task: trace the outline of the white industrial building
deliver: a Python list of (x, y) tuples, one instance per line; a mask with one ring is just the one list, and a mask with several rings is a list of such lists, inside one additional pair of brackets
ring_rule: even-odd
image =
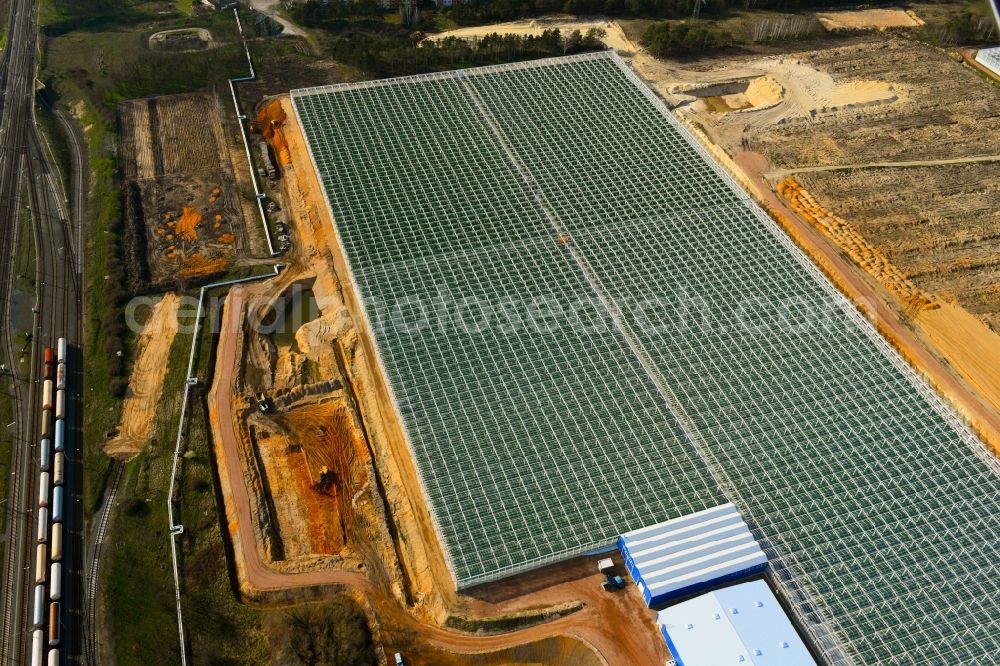
[(816, 666), (816, 662), (767, 584), (762, 580), (755, 580), (710, 592), (677, 604), (658, 613), (657, 624), (678, 666), (719, 666), (729, 664), (751, 666)]
[(734, 504), (729, 503), (630, 532), (619, 537), (618, 544), (630, 574), (640, 589), (647, 604), (652, 606), (705, 589), (710, 586), (745, 578), (766, 568), (767, 558)]

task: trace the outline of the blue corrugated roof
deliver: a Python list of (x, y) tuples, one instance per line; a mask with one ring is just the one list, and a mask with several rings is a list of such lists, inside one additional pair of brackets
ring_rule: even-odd
[(815, 661), (796, 632), (785, 612), (765, 582), (757, 580), (710, 592), (665, 609), (658, 614), (657, 621), (678, 661), (685, 666), (722, 666), (728, 664), (744, 664), (748, 666), (816, 666)]

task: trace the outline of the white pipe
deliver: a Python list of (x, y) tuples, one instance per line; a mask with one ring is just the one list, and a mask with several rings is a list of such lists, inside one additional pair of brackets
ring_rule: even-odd
[(273, 242), (267, 223), (267, 219), (263, 203), (264, 194), (260, 187), (253, 164), (249, 147), (249, 141), (244, 123), (245, 115), (241, 113), (235, 88), (235, 83), (255, 80), (256, 76), (252, 61), (242, 28), (237, 9), (233, 8), (234, 13), (250, 71), (250, 76), (232, 78), (228, 80), (240, 130), (249, 167), (255, 195), (269, 251), (272, 257), (277, 254), (274, 249)]
[(204, 313), (204, 299), (206, 290), (264, 279), (280, 273), (280, 265), (275, 265), (272, 273), (213, 283), (200, 287), (199, 298), (183, 395), (171, 472), (167, 501), (170, 541), (175, 592), (175, 602), (179, 637), (181, 661), (182, 666), (187, 666), (178, 565), (176, 538), (184, 532), (183, 524), (175, 523), (172, 500), (176, 483), (177, 470), (183, 435), (183, 426), (189, 400), (190, 388), (198, 383), (198, 378), (194, 374), (195, 355)]

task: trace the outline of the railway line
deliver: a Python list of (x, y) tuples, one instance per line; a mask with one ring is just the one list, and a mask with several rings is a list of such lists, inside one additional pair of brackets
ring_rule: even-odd
[[(44, 418), (42, 409), (41, 348), (56, 346), (56, 339), (67, 338), (69, 354), (75, 356), (80, 337), (80, 274), (79, 231), (85, 186), (80, 184), (81, 174), (75, 174), (74, 192), (77, 202), (73, 224), (66, 209), (66, 199), (34, 121), (36, 26), (37, 7), (34, 0), (14, 0), (10, 8), (7, 47), (0, 56), (0, 216), (0, 255), (6, 260), (0, 272), (0, 310), (5, 324), (0, 331), (0, 355), (9, 370), (5, 388), (10, 393), (14, 414), (11, 471), (6, 507), (0, 612), (0, 663), (31, 663), (35, 643), (32, 590), (41, 572), (36, 570), (37, 522), (39, 516), (40, 438)], [(63, 395), (66, 440), (75, 444), (65, 452), (67, 464), (62, 468), (65, 538), (61, 540), (61, 558), (51, 575), (59, 580), (52, 593), (63, 610), (57, 613), (60, 651), (49, 664), (77, 663), (81, 638), (78, 629), (82, 595), (81, 572), (82, 506), (80, 502), (79, 407), (79, 370), (65, 378), (70, 390)], [(30, 325), (31, 343), (19, 348), (13, 310), (19, 248), (31, 241), (35, 249), (35, 298)], [(25, 215), (30, 215), (32, 232), (29, 239), (18, 232)], [(80, 368), (78, 361), (69, 367)]]
[(84, 614), (87, 631), (84, 640), (84, 647), (87, 663), (94, 664), (100, 663), (99, 645), (97, 623), (97, 601), (99, 590), (100, 554), (108, 527), (117, 492), (124, 472), (124, 465), (116, 461), (114, 471), (94, 528), (91, 537), (92, 541), (87, 559), (86, 590), (84, 596), (86, 606)]

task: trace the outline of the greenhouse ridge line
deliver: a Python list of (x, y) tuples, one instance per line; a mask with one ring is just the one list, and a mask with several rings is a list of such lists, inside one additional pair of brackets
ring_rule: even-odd
[[(763, 213), (620, 60), (604, 54), (583, 59), (541, 61), (532, 67), (494, 68), (494, 77), (465, 73), (321, 95), (292, 96), (345, 253), (358, 271), (352, 275), (362, 303), (434, 296), (438, 284), (457, 293), (519, 299), (549, 293), (560, 302), (595, 292), (616, 327), (583, 340), (572, 330), (451, 335), (445, 330), (375, 331), (376, 356), (397, 401), (408, 439), (448, 531), (443, 536), (463, 584), (525, 570), (540, 561), (555, 561), (628, 522), (650, 519), (645, 511), (676, 513), (678, 502), (704, 502), (696, 477), (735, 500), (772, 557), (781, 592), (834, 663), (909, 663), (915, 646), (931, 638), (916, 609), (930, 606), (948, 620), (934, 630), (946, 638), (976, 631), (964, 641), (935, 640), (921, 654), (926, 663), (976, 663), (1000, 644), (974, 627), (1000, 627), (971, 585), (996, 588), (998, 516), (997, 463), (964, 424), (770, 217)], [(646, 329), (623, 304), (686, 286), (696, 289), (720, 327), (702, 334), (675, 334), (679, 311), (669, 308), (652, 312), (654, 328)], [(835, 330), (789, 326), (773, 311), (761, 310), (762, 329), (749, 332), (738, 325), (739, 303), (762, 292), (778, 300), (798, 297), (806, 311), (829, 311)], [(642, 491), (650, 476), (647, 448), (677, 455), (667, 495)], [(431, 121), (427, 134), (391, 125), (401, 109), (421, 109)], [(496, 541), (489, 532), (498, 522), (513, 537)], [(710, 443), (691, 451), (692, 434)], [(647, 443), (648, 425), (657, 433), (657, 445)], [(523, 455), (520, 470), (503, 460)], [(656, 412), (645, 408), (647, 394), (657, 403)], [(679, 404), (664, 402), (664, 386)], [(829, 627), (815, 631), (817, 614)], [(675, 424), (665, 431), (652, 418)], [(493, 453), (508, 442), (510, 454)]]
[[(508, 138), (499, 127), (493, 115), (466, 79), (463, 71), (459, 70), (456, 76), (516, 170), (551, 224), (556, 235), (568, 239), (564, 246), (607, 312), (618, 331), (671, 412), (679, 423), (695, 454), (701, 461), (727, 501), (733, 501), (746, 512), (747, 504), (711, 453), (711, 449), (653, 361), (649, 351), (644, 347), (595, 270), (577, 248), (568, 226), (564, 224), (542, 193), (538, 182), (514, 151)], [(835, 631), (824, 631), (808, 623), (802, 624), (814, 639), (814, 643), (825, 653), (830, 649), (838, 656), (827, 655), (834, 663), (852, 664), (853, 662), (839, 646)], [(794, 585), (800, 589), (796, 578), (783, 564), (787, 556), (781, 553), (773, 543), (765, 542), (777, 569), (781, 568), (784, 575), (777, 578), (788, 603), (798, 605), (794, 593), (785, 585)], [(615, 53), (613, 58), (620, 67), (628, 67)], [(660, 110), (673, 117), (665, 107), (657, 106)], [(694, 137), (686, 136), (690, 143), (694, 141)], [(795, 582), (787, 583), (785, 577)]]

